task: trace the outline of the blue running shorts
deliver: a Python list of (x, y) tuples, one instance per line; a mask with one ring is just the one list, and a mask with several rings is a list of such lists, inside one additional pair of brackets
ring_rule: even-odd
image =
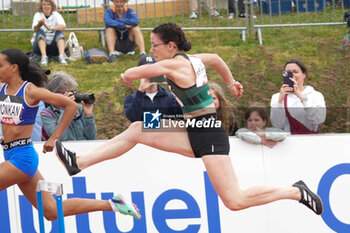
[(4, 157), (6, 161), (10, 161), (13, 165), (26, 174), (32, 178), (35, 174), (38, 168), (39, 158), (38, 160), (38, 155), (34, 147), (32, 142), (28, 143), (30, 144), (24, 145), (20, 145), (4, 150)]

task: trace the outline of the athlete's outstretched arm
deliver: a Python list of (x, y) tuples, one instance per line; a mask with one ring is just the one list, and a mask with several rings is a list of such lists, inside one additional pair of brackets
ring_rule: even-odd
[(166, 75), (168, 76), (171, 72), (173, 67), (174, 67), (172, 59), (167, 59), (162, 61), (156, 62), (158, 63), (144, 65), (130, 68), (120, 75), (120, 80), (124, 83), (128, 85), (130, 85), (133, 81), (144, 78), (149, 78), (161, 75)]
[(243, 86), (233, 78), (232, 74), (228, 66), (227, 65), (218, 54), (214, 54), (205, 53), (201, 54), (197, 54), (193, 55), (201, 59), (204, 65), (207, 66), (212, 67), (223, 79), (232, 94), (239, 98), (242, 96), (243, 92)]
[(54, 141), (59, 138), (71, 122), (78, 107), (76, 103), (69, 98), (59, 94), (53, 93), (43, 88), (39, 88), (31, 84), (28, 89), (27, 94), (30, 98), (38, 102), (41, 100), (47, 103), (55, 106), (58, 108), (65, 108), (64, 114), (58, 126), (51, 136), (46, 142), (43, 147), (43, 152), (45, 153), (53, 150), (54, 146)]

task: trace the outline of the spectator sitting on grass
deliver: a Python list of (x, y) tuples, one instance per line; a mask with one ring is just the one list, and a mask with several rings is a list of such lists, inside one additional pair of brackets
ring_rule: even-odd
[(38, 12), (34, 15), (33, 19), (32, 28), (34, 32), (33, 49), (34, 56), (41, 59), (41, 66), (47, 66), (49, 62), (49, 57), (52, 58), (58, 55), (59, 64), (68, 65), (64, 55), (65, 40), (63, 31), (65, 30), (66, 26), (65, 22), (63, 18), (56, 10), (56, 3), (52, 0), (41, 0), (38, 4)]
[(121, 54), (133, 54), (136, 52), (134, 50), (137, 44), (140, 51), (140, 55), (146, 54), (145, 52), (144, 39), (141, 31), (138, 25), (139, 21), (137, 14), (134, 10), (125, 6), (128, 0), (111, 0), (114, 5), (109, 9), (105, 11), (104, 17), (104, 21), (106, 28), (106, 41), (109, 54), (109, 58), (110, 62), (117, 62), (117, 56)]

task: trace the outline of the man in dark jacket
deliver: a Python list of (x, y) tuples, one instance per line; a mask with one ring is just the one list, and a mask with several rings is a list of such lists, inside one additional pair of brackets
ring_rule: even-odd
[[(173, 94), (168, 92), (160, 85), (156, 83), (150, 81), (150, 79), (141, 79), (139, 89), (133, 94), (128, 95), (124, 100), (124, 112), (127, 117), (131, 122), (138, 121), (143, 121), (143, 113), (146, 111), (155, 111), (159, 110), (160, 113), (162, 113), (162, 118), (172, 118), (170, 119), (178, 118), (182, 118), (182, 111), (180, 106), (176, 100)], [(154, 58), (149, 55), (143, 55), (139, 61), (138, 66), (155, 62)]]
[(141, 31), (138, 25), (139, 21), (137, 14), (134, 10), (125, 6), (128, 0), (110, 0), (115, 5), (110, 8), (106, 10), (104, 16), (104, 21), (106, 29), (106, 41), (108, 49), (110, 62), (114, 62), (117, 61), (117, 55), (122, 54), (135, 54), (134, 50), (137, 45), (140, 51), (140, 55), (146, 54), (145, 52), (144, 39)]

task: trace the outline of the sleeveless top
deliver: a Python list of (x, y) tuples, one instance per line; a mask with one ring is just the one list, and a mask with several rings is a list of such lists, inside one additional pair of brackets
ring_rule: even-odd
[(167, 79), (167, 82), (171, 91), (175, 94), (176, 98), (180, 105), (182, 109), (183, 113), (193, 112), (197, 110), (202, 109), (211, 104), (213, 104), (213, 99), (210, 90), (206, 73), (205, 67), (201, 60), (193, 56), (189, 56), (179, 53), (174, 56), (175, 57), (179, 55), (182, 56), (190, 61), (194, 70), (196, 74), (196, 84), (188, 88), (182, 88), (177, 85), (169, 79)]
[(6, 89), (8, 85), (4, 84), (0, 91), (0, 120), (2, 124), (13, 125), (29, 125), (34, 124), (39, 105), (39, 104), (35, 106), (31, 106), (26, 102), (25, 97), (25, 90), (27, 86), (30, 82), (25, 81), (17, 92), (14, 96), (6, 94)]

